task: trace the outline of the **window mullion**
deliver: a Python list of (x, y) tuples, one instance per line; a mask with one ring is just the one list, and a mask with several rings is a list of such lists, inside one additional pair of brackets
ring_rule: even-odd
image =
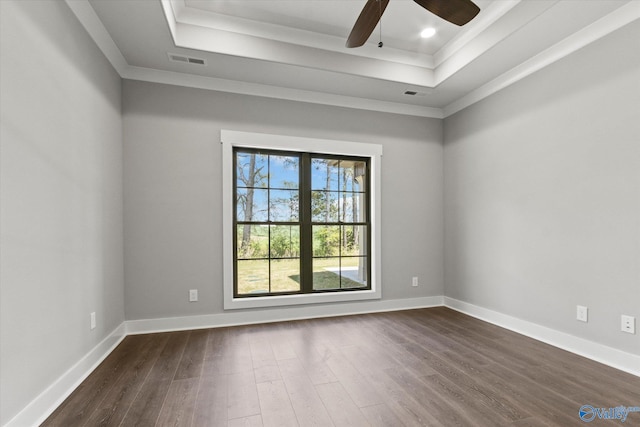
[(301, 235), (300, 242), (301, 246), (300, 250), (301, 256), (301, 291), (304, 293), (310, 293), (313, 289), (313, 263), (312, 259), (313, 253), (313, 241), (311, 221), (312, 220), (311, 203), (311, 156), (307, 153), (303, 153), (301, 157), (300, 178), (300, 207)]

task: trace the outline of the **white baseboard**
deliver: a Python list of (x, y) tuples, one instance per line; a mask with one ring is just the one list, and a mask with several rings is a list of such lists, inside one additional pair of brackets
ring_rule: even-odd
[(127, 335), (263, 323), (402, 310), (444, 306), (507, 329), (640, 377), (640, 356), (635, 355), (520, 319), (452, 298), (440, 296), (434, 296), (409, 299), (368, 301), (359, 303), (351, 303), (271, 309), (255, 309), (248, 311), (233, 311), (219, 314), (125, 321), (11, 420), (3, 427), (13, 427), (36, 426), (42, 423), (115, 348)]
[(46, 389), (3, 427), (10, 427), (39, 426), (97, 367), (115, 348), (127, 336), (124, 322), (98, 344)]
[(407, 299), (366, 301), (350, 303), (339, 303), (328, 305), (315, 305), (284, 307), (279, 307), (275, 309), (253, 309), (245, 311), (234, 310), (218, 314), (152, 319), (134, 320), (125, 322), (127, 334), (137, 334), (219, 327), (306, 319), (381, 312), (443, 306), (443, 296), (433, 296)]
[(444, 305), (449, 308), (507, 329), (584, 357), (640, 377), (640, 356), (632, 354), (546, 327), (452, 298), (444, 297)]

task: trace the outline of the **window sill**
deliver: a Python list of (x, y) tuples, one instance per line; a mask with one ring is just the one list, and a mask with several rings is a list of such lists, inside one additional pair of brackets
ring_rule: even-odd
[(289, 295), (261, 297), (225, 298), (224, 305), (224, 310), (257, 308), (315, 304), (368, 300), (381, 298), (380, 292), (375, 290), (364, 290), (360, 291), (338, 292), (298, 295)]

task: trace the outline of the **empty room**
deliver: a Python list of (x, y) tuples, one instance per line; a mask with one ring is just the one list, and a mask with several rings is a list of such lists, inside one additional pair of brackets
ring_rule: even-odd
[(640, 1), (630, 0), (0, 0), (0, 426), (7, 427), (58, 426), (507, 426), (640, 425)]

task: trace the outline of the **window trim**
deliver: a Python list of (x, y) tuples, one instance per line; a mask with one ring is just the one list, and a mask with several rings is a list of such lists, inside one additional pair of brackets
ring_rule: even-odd
[[(287, 136), (227, 130), (221, 130), (222, 159), (223, 229), (223, 278), (224, 310), (239, 309), (339, 302), (377, 299), (381, 299), (381, 231), (380, 227), (381, 201), (381, 174), (380, 169), (383, 146), (376, 144)], [(368, 157), (370, 162), (370, 182), (371, 248), (371, 289), (363, 290), (352, 290), (348, 292), (338, 292), (250, 297), (234, 297), (233, 280), (234, 259), (233, 254), (233, 220), (234, 216), (233, 189), (233, 147), (277, 150), (348, 156)]]

